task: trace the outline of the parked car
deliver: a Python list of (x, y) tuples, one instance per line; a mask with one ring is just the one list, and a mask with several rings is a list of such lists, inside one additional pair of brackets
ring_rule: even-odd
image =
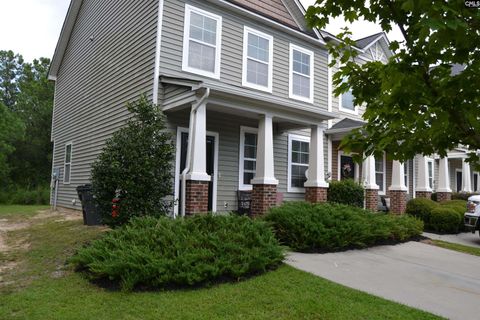
[(480, 195), (474, 195), (468, 198), (467, 206), (467, 209), (464, 216), (464, 223), (468, 231), (469, 229), (474, 234), (476, 230), (480, 230)]

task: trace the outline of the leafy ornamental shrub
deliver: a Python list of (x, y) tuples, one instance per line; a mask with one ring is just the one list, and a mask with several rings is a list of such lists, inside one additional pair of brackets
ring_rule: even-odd
[(50, 189), (48, 185), (46, 186), (41, 186), (34, 189), (16, 188), (12, 190), (4, 191), (0, 191), (0, 204), (31, 205), (48, 205), (50, 202)]
[(442, 208), (443, 207), (451, 208), (453, 210), (457, 213), (460, 219), (459, 227), (458, 231), (465, 231), (464, 219), (464, 215), (466, 211), (466, 209), (467, 201), (461, 200), (452, 200), (450, 201), (443, 202), (440, 204)]
[(459, 225), (463, 220), (458, 214), (458, 213), (455, 209), (443, 206), (441, 206), (432, 210), (430, 221), (429, 225), (432, 230), (441, 233), (458, 233), (459, 229)]
[(364, 190), (362, 186), (351, 179), (339, 181), (331, 181), (329, 185), (327, 196), (329, 202), (350, 205), (358, 207), (363, 207), (364, 201)]
[[(462, 200), (455, 200), (438, 203), (428, 199), (422, 198), (416, 198), (410, 200), (407, 204), (406, 214), (407, 213), (419, 218), (424, 222), (426, 230), (431, 231), (445, 233), (457, 233), (460, 231), (464, 230), (463, 218), (466, 208), (466, 201)], [(454, 212), (457, 218), (453, 219), (450, 212)], [(448, 222), (453, 225), (447, 226)], [(444, 212), (449, 211), (449, 214)]]
[(423, 230), (423, 223), (418, 219), (408, 216), (399, 216), (374, 213), (360, 208), (337, 204), (312, 204), (304, 202), (288, 202), (280, 207), (272, 208), (264, 219), (271, 223), (277, 237), (281, 242), (296, 251), (305, 252), (330, 252), (343, 250), (351, 248), (361, 248), (383, 243), (398, 242), (404, 241), (420, 235)]
[(250, 275), (266, 271), (280, 264), (283, 259), (283, 251), (271, 230), (266, 223), (240, 216), (217, 216), (205, 215), (175, 220), (163, 217), (147, 217), (133, 218), (131, 222), (104, 235), (102, 239), (94, 241), (87, 247), (80, 249), (76, 255), (71, 258), (71, 262), (79, 269), (85, 270), (90, 279), (108, 279), (121, 284), (122, 289), (129, 290), (139, 286), (151, 288), (170, 286), (192, 286), (227, 279), (237, 280)]
[(478, 193), (471, 193), (459, 192), (457, 193), (452, 193), (451, 198), (453, 200), (462, 200), (467, 201), (470, 196), (474, 195), (478, 195)]
[(438, 203), (432, 200), (424, 198), (415, 198), (408, 201), (406, 208), (406, 213), (416, 217), (423, 221), (425, 224), (425, 228), (428, 229), (430, 218), (431, 213), (433, 209), (438, 207), (439, 205)]
[[(122, 225), (135, 216), (152, 215), (156, 216), (165, 215), (171, 205), (164, 197), (172, 193), (172, 165), (174, 157), (174, 147), (171, 142), (171, 135), (166, 132), (164, 117), (158, 107), (149, 102), (143, 96), (139, 101), (127, 104), (127, 108), (133, 115), (125, 127), (114, 133), (112, 137), (107, 141), (106, 145), (98, 159), (93, 165), (92, 172), (92, 182), (93, 192), (104, 223), (113, 226)], [(112, 217), (111, 212), (112, 200), (117, 194), (120, 199), (120, 208), (118, 216)]]

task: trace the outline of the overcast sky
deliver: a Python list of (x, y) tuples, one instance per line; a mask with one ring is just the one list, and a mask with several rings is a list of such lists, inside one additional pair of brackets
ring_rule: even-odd
[[(0, 0), (0, 46), (0, 50), (12, 50), (23, 55), (26, 60), (31, 62), (34, 58), (45, 57), (52, 58), (58, 38), (69, 4), (70, 0)], [(362, 22), (358, 22), (351, 27), (355, 38), (360, 38), (381, 31), (379, 27), (373, 24)], [(330, 24), (325, 30), (337, 34), (345, 24), (341, 19), (337, 19)], [(401, 40), (401, 34), (396, 30), (388, 35), (390, 39)], [(314, 3), (315, 0), (301, 0), (305, 7)]]

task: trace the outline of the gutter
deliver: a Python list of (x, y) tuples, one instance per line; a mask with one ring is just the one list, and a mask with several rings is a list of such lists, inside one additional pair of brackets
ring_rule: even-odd
[[(196, 116), (197, 110), (204, 102), (208, 98), (210, 94), (210, 88), (206, 88), (204, 93), (202, 97), (200, 97), (194, 105), (192, 105), (190, 116), (189, 130), (188, 134), (188, 143), (186, 159), (186, 165), (185, 169), (181, 173), (182, 186), (181, 209), (181, 217), (185, 217), (186, 189), (186, 174), (190, 171), (191, 165), (191, 153), (192, 147), (193, 137), (195, 130)], [(174, 214), (174, 220), (176, 217), (175, 212)]]

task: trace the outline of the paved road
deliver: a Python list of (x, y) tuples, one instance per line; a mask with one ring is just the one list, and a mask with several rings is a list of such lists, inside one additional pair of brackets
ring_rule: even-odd
[[(469, 246), (480, 248), (480, 237), (478, 231), (475, 232), (477, 233), (473, 234), (471, 232), (452, 235), (441, 235), (430, 233), (423, 232), (423, 236), (427, 237), (431, 239), (435, 239), (444, 241), (449, 242), (456, 243)], [(479, 318), (480, 320), (480, 315)]]
[(310, 254), (292, 253), (288, 255), (286, 262), (292, 266), (338, 283), (417, 308), (451, 319), (480, 319), (480, 257), (465, 254), (417, 242), (409, 242), (404, 244), (393, 246), (383, 246), (362, 250), (353, 250), (339, 253), (319, 254)]

